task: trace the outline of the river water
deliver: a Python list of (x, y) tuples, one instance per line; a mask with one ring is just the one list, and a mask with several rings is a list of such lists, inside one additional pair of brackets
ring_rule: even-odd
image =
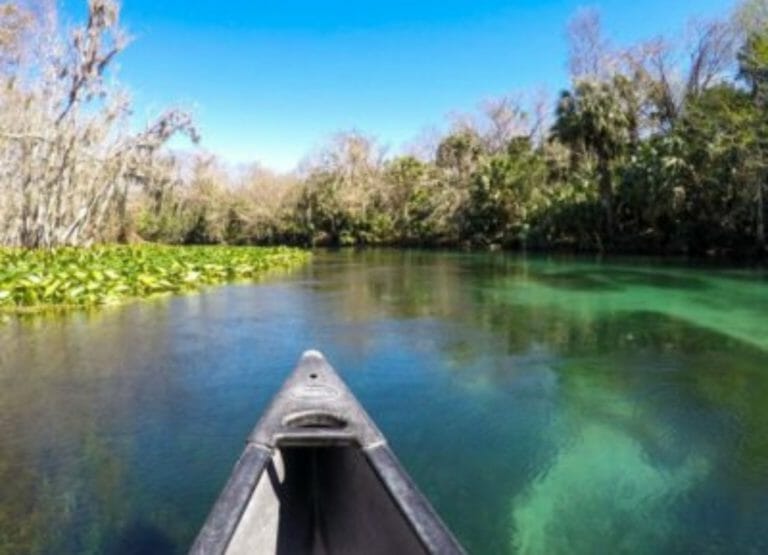
[(318, 253), (307, 267), (260, 282), (212, 288), (201, 294), (137, 302), (117, 308), (0, 322), (0, 553), (183, 553), (187, 549), (242, 449), (245, 436), (304, 349), (321, 349), (372, 415), (409, 472), (471, 553), (768, 553), (768, 274), (757, 270), (661, 263), (635, 259), (605, 260), (508, 255), (381, 251)]

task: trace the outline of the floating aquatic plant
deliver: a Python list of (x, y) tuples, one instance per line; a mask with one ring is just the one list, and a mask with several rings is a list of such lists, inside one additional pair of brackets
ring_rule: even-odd
[(175, 246), (143, 245), (139, 246), (103, 246), (88, 248), (63, 248), (50, 250), (0, 249), (0, 310), (11, 311), (57, 307), (82, 307), (114, 304), (127, 299), (195, 290), (207, 285), (239, 280), (255, 279), (271, 269), (291, 267), (307, 259), (308, 253), (299, 249), (279, 248), (209, 246), (181, 247)]

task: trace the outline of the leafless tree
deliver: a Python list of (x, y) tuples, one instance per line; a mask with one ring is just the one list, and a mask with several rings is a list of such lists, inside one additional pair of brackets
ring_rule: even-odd
[(535, 145), (543, 145), (546, 141), (552, 121), (552, 109), (551, 111), (552, 98), (545, 89), (540, 89), (533, 92), (530, 102), (529, 117), (529, 136)]
[(722, 78), (728, 71), (733, 69), (736, 51), (738, 44), (738, 33), (732, 21), (724, 20), (713, 20), (709, 21), (697, 20), (690, 24), (688, 49), (690, 58), (686, 86), (686, 95), (695, 96)]
[(679, 62), (679, 50), (674, 43), (662, 37), (658, 37), (627, 49), (621, 55), (624, 71), (633, 82), (640, 100), (640, 112), (638, 116), (639, 127), (644, 130), (654, 131), (660, 128), (667, 129), (679, 115), (685, 95), (685, 78)]
[(642, 129), (668, 128), (677, 118), (686, 98), (694, 97), (732, 72), (738, 40), (736, 28), (732, 20), (697, 20), (689, 24), (685, 40), (658, 37), (621, 49), (613, 49), (603, 36), (598, 13), (591, 9), (578, 12), (568, 27), (571, 49), (570, 64), (573, 81), (588, 80), (604, 81), (618, 73), (632, 82), (640, 98), (638, 119)]
[(738, 4), (733, 14), (732, 22), (742, 41), (748, 35), (755, 32), (761, 32), (768, 28), (768, 0), (744, 0)]
[(485, 148), (489, 153), (497, 153), (505, 151), (511, 141), (517, 137), (530, 135), (530, 127), (529, 114), (523, 107), (519, 99), (508, 96), (503, 96), (498, 98), (485, 101), (481, 108), (485, 123), (482, 135)]
[(403, 149), (404, 153), (425, 162), (434, 162), (435, 153), (439, 145), (443, 132), (436, 126), (433, 125), (424, 127), (417, 133), (416, 137), (405, 144)]
[[(331, 229), (337, 229), (336, 220), (341, 217), (353, 221), (361, 221), (365, 220), (377, 199), (379, 180), (385, 158), (385, 149), (372, 137), (355, 130), (336, 134), (323, 146), (301, 164), (300, 173), (304, 178), (304, 190), (306, 198), (312, 198), (313, 202), (306, 204), (307, 210), (320, 209), (331, 219)], [(313, 217), (308, 213), (303, 216), (307, 222)]]
[(243, 224), (245, 236), (263, 242), (274, 242), (279, 240), (286, 223), (294, 220), (294, 214), (299, 198), (300, 190), (298, 178), (291, 174), (278, 174), (259, 165), (254, 165), (246, 170), (232, 189), (229, 205), (235, 216)]
[[(130, 104), (127, 95), (106, 79), (109, 65), (128, 42), (119, 24), (119, 6), (115, 0), (89, 0), (87, 23), (74, 29), (67, 40), (56, 30), (40, 25), (34, 28), (23, 27), (23, 33), (36, 33), (33, 41), (15, 40), (10, 32), (3, 35), (5, 43), (22, 46), (32, 44), (45, 49), (36, 56), (25, 57), (21, 47), (1, 77), (0, 98), (0, 243), (30, 247), (85, 244), (106, 239), (115, 220), (125, 219), (128, 190), (133, 185), (148, 187), (150, 182), (160, 179), (156, 159), (161, 148), (172, 135), (181, 132), (196, 140), (197, 134), (188, 116), (177, 110), (168, 111), (142, 133), (134, 134), (127, 132)], [(18, 3), (4, 4), (2, 12), (14, 22), (41, 20)], [(48, 14), (44, 19), (55, 22), (55, 14)]]
[(27, 35), (33, 22), (31, 14), (12, 3), (0, 4), (0, 69), (6, 77), (15, 67), (20, 61), (23, 52), (25, 36)]
[(569, 43), (569, 68), (573, 81), (588, 79), (602, 79), (611, 71), (612, 57), (609, 43), (603, 34), (600, 13), (594, 8), (583, 8), (576, 13), (569, 23), (567, 29), (567, 35)]

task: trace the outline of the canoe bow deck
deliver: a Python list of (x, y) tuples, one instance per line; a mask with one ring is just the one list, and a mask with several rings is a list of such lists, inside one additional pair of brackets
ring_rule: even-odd
[(318, 351), (307, 351), (251, 434), (230, 478), (190, 551), (192, 555), (300, 554), (323, 555), (361, 553), (370, 554), (461, 554), (465, 552), (401, 466), (381, 433), (340, 378)]

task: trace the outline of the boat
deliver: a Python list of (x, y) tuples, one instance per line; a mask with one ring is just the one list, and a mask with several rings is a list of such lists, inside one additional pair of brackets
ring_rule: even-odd
[(401, 465), (382, 434), (349, 389), (319, 351), (306, 351), (250, 435), (230, 477), (190, 550), (191, 555), (298, 554), (324, 555), (343, 554), (464, 554), (464, 550)]

